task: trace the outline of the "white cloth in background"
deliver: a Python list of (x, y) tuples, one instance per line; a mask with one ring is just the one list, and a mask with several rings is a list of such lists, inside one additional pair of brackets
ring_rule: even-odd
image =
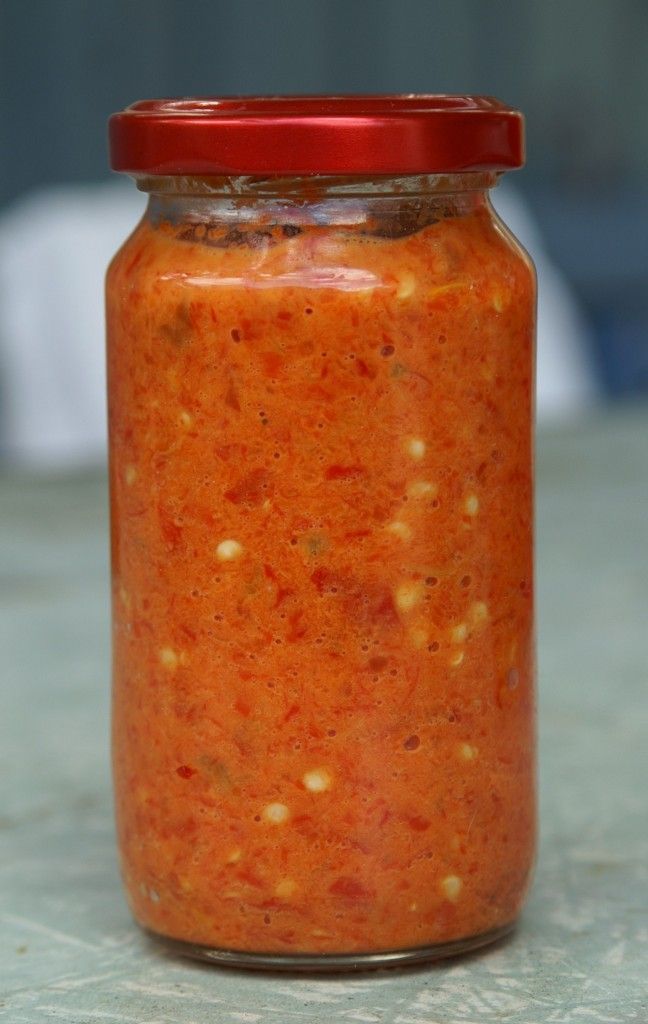
[(126, 181), (104, 185), (52, 187), (23, 198), (0, 218), (0, 451), (12, 460), (43, 468), (92, 464), (105, 458), (106, 430), (104, 334), (104, 276), (111, 257), (137, 224), (145, 205), (145, 197)]
[[(61, 468), (101, 462), (105, 457), (104, 276), (109, 260), (140, 219), (145, 198), (128, 182), (98, 185), (50, 187), (22, 199), (0, 217), (0, 452), (11, 460), (36, 468)], [(563, 279), (544, 254), (537, 229), (522, 199), (509, 187), (494, 191), (494, 206), (537, 263), (540, 283), (538, 354), (538, 414), (540, 422), (578, 414), (596, 398), (597, 390), (587, 355), (587, 336), (581, 315)]]
[(597, 385), (588, 336), (589, 332), (583, 315), (563, 275), (546, 254), (539, 229), (526, 203), (510, 184), (506, 182), (491, 192), (492, 203), (501, 218), (533, 258), (538, 274), (537, 379), (537, 416), (540, 423), (571, 419), (579, 416), (600, 397), (602, 389)]

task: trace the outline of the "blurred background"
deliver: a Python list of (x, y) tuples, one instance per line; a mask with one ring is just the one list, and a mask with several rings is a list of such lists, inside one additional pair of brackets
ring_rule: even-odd
[(102, 275), (108, 259), (136, 222), (144, 201), (131, 182), (119, 180), (107, 170), (106, 119), (110, 113), (139, 98), (167, 95), (310, 92), (468, 92), (493, 94), (522, 109), (528, 118), (528, 166), (495, 191), (496, 205), (537, 261), (540, 276), (539, 413), (543, 424), (577, 416), (595, 404), (648, 394), (648, 130), (648, 4), (643, 0), (397, 0), (57, 0), (1, 0), (0, 5), (0, 273), (0, 451), (13, 460), (36, 464), (85, 463), (103, 457)]

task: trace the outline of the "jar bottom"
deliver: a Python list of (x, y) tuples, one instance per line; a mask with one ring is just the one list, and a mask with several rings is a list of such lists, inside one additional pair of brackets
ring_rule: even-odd
[(516, 921), (480, 934), (446, 942), (395, 950), (333, 954), (326, 953), (304, 954), (265, 953), (222, 949), (191, 943), (165, 936), (147, 929), (143, 929), (149, 938), (173, 954), (217, 965), (245, 969), (290, 972), (348, 972), (417, 965), (468, 953), (495, 942), (510, 934), (515, 927)]

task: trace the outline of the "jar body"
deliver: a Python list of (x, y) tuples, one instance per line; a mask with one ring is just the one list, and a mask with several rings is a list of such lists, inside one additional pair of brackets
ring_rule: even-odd
[(113, 756), (119, 840), (125, 888), (138, 923), (191, 952), (245, 964), (331, 966), (410, 959), (469, 948), (512, 927), (524, 899), (533, 859), (535, 822), (532, 483), (534, 277), (530, 262), (498, 222), (483, 190), (418, 180), (403, 189), (295, 184), (213, 188), (194, 183), (185, 196), (154, 194), (147, 215), (112, 263), (107, 286), (114, 631)]

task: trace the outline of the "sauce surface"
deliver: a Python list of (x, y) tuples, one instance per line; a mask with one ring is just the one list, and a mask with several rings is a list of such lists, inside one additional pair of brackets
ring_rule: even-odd
[(137, 921), (161, 934), (214, 947), (279, 953), (377, 951), (449, 942), (513, 922), (524, 898), (533, 859), (535, 823), (533, 698), (532, 479), (533, 271), (485, 205), (396, 238), (370, 236), (333, 226), (293, 225), (212, 237), (205, 227), (143, 222), (114, 260), (108, 281), (114, 639), (114, 769), (122, 871)]

